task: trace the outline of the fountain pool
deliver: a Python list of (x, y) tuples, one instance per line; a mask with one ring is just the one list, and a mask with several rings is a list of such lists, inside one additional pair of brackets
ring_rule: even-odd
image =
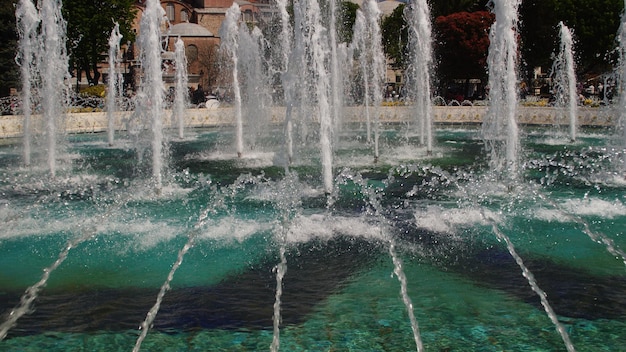
[[(518, 126), (516, 87), (516, 34), (518, 0), (493, 1), (497, 22), (492, 28), (489, 60), (490, 102), (482, 125), (442, 125), (434, 133), (430, 114), (403, 122), (376, 124), (373, 147), (365, 127), (346, 118), (341, 95), (349, 49), (336, 41), (335, 6), (322, 6), (314, 0), (293, 6), (293, 30), (284, 4), (280, 2), (283, 40), (271, 73), (284, 85), (284, 128), (264, 119), (270, 110), (248, 86), (236, 107), (247, 114), (216, 128), (188, 130), (174, 138), (164, 124), (160, 33), (163, 10), (157, 0), (147, 1), (138, 42), (144, 72), (133, 116), (112, 142), (104, 133), (66, 135), (63, 130), (62, 105), (67, 57), (61, 44), (65, 29), (58, 0), (46, 2), (36, 17), (30, 0), (22, 0), (19, 9), (22, 58), (26, 75), (24, 88), (44, 97), (45, 132), (2, 141), (0, 150), (0, 350), (177, 351), (185, 350), (218, 351), (440, 351), (617, 350), (624, 345), (626, 318), (626, 242), (623, 231), (626, 220), (623, 137), (618, 127), (579, 127), (575, 141), (563, 141), (551, 128)], [(223, 30), (233, 67), (233, 85), (259, 83), (264, 80), (239, 79), (240, 64), (255, 64), (248, 27), (236, 24), (241, 10), (233, 5)], [(412, 77), (423, 97), (429, 97), (430, 63), (427, 57)], [(429, 28), (420, 28), (411, 42), (420, 52), (431, 39)], [(424, 25), (428, 6), (413, 7), (411, 26)], [(39, 20), (46, 50), (31, 53)], [(403, 110), (430, 109), (430, 103), (418, 99)], [(29, 111), (25, 111), (24, 126), (29, 127)]]
[[(117, 146), (110, 147), (105, 133), (70, 135), (66, 156), (58, 163), (55, 178), (44, 168), (20, 166), (21, 145), (14, 139), (0, 145), (0, 250), (1, 324), (8, 331), (0, 350), (95, 351), (131, 351), (144, 321), (172, 267), (179, 263), (142, 346), (142, 350), (205, 350), (244, 351), (267, 350), (272, 342), (277, 267), (284, 247), (285, 267), (280, 304), (280, 347), (287, 351), (415, 351), (415, 339), (393, 262), (400, 264), (425, 351), (566, 350), (562, 340), (497, 231), (506, 234), (538, 283), (578, 351), (618, 350), (624, 343), (626, 327), (626, 280), (623, 254), (626, 219), (625, 183), (621, 166), (624, 150), (615, 148), (612, 129), (581, 127), (576, 143), (555, 139), (548, 128), (522, 128), (520, 177), (515, 184), (502, 185), (489, 169), (479, 127), (443, 126), (435, 131), (436, 147), (431, 155), (418, 143), (419, 135), (407, 137), (401, 126), (389, 124), (381, 131), (379, 163), (373, 164), (364, 131), (341, 134), (335, 149), (334, 191), (325, 195), (318, 150), (302, 151), (287, 173), (278, 151), (283, 139), (268, 137), (239, 159), (232, 147), (234, 128), (192, 129), (183, 140), (172, 140), (161, 193), (157, 196), (149, 179), (152, 170), (134, 167), (137, 157), (120, 133)], [(19, 306), (25, 291), (48, 275), (47, 281), (34, 292), (30, 310), (8, 326), (9, 313)]]

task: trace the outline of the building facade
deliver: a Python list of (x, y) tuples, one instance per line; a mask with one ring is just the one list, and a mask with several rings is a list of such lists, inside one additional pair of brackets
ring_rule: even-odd
[[(250, 1), (240, 0), (163, 0), (159, 2), (164, 9), (167, 20), (167, 24), (161, 29), (164, 45), (163, 59), (167, 62), (173, 58), (174, 44), (179, 37), (184, 42), (188, 64), (189, 84), (195, 90), (199, 84), (207, 91), (212, 91), (220, 86), (218, 47), (220, 42), (219, 30), (225, 18), (226, 11), (236, 2), (240, 7), (242, 14), (242, 21), (255, 24), (267, 16), (270, 10), (269, 0)], [(146, 4), (146, 0), (137, 0), (135, 4), (137, 14), (132, 29), (139, 35), (141, 18)], [(164, 80), (167, 86), (172, 86), (175, 72), (171, 71), (170, 66), (165, 66)], [(138, 82), (138, 62), (133, 63), (134, 80)], [(133, 44), (129, 51), (131, 53), (138, 53), (138, 48)], [(130, 61), (137, 58), (133, 56)]]

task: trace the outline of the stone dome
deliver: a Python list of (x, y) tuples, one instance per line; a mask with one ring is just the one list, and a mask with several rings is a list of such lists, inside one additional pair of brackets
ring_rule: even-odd
[(204, 27), (194, 23), (184, 22), (171, 26), (167, 34), (172, 37), (214, 37), (213, 33)]

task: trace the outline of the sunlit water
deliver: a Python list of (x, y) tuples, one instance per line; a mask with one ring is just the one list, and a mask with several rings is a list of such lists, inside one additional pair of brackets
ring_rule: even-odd
[(0, 350), (95, 351), (131, 351), (140, 333), (140, 327), (183, 249), (187, 249), (140, 350), (207, 350), (246, 351), (269, 350), (273, 340), (276, 291), (276, 269), (284, 247), (286, 268), (282, 275), (280, 349), (287, 351), (415, 351), (414, 335), (388, 246), (391, 238), (402, 269), (425, 351), (543, 351), (566, 350), (562, 340), (504, 243), (493, 233), (493, 224), (511, 240), (579, 351), (620, 350), (626, 336), (626, 265), (601, 242), (590, 239), (580, 219), (620, 249), (625, 247), (626, 184), (616, 165), (625, 151), (610, 146), (616, 144), (612, 129), (580, 129), (576, 143), (560, 142), (541, 127), (522, 131), (521, 180), (513, 186), (500, 184), (487, 170), (489, 162), (481, 141), (480, 127), (438, 128), (432, 156), (419, 143), (419, 135), (407, 141), (402, 126), (386, 126), (380, 137), (380, 160), (374, 165), (365, 131), (342, 134), (335, 150), (334, 192), (326, 195), (318, 150), (302, 151), (286, 176), (279, 152), (283, 139), (265, 137), (246, 157), (236, 158), (233, 129), (192, 130), (185, 140), (170, 142), (170, 169), (165, 170), (161, 195), (155, 195), (149, 167), (136, 168), (136, 153), (122, 142), (127, 136), (118, 134), (119, 146), (109, 147), (106, 134), (71, 135), (65, 165), (52, 179), (45, 167), (20, 167), (21, 141), (0, 145), (0, 303), (1, 325), (27, 288), (35, 284), (73, 240), (75, 244), (33, 301), (32, 311), (19, 319), (0, 343)]

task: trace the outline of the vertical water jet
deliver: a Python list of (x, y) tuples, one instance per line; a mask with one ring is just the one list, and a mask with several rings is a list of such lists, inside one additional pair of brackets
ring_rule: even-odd
[(19, 50), (16, 59), (20, 67), (22, 91), (22, 113), (24, 118), (23, 129), (23, 163), (28, 167), (31, 163), (32, 115), (33, 81), (37, 74), (36, 70), (37, 68), (34, 55), (37, 48), (37, 31), (40, 21), (39, 15), (35, 6), (31, 0), (20, 0), (16, 8), (16, 21), (19, 38)]
[(113, 146), (115, 130), (115, 114), (117, 110), (116, 100), (121, 96), (121, 88), (122, 78), (119, 69), (120, 60), (119, 56), (120, 48), (120, 42), (122, 38), (119, 29), (119, 23), (115, 23), (113, 30), (111, 32), (108, 43), (109, 45), (108, 62), (109, 66), (108, 85), (108, 89), (106, 97), (107, 109), (107, 119), (108, 123), (107, 130), (108, 144)]
[(158, 0), (148, 0), (141, 20), (138, 41), (140, 49), (140, 58), (143, 69), (142, 79), (140, 88), (141, 94), (145, 101), (140, 100), (147, 115), (151, 131), (152, 163), (152, 176), (154, 180), (157, 193), (159, 193), (162, 187), (163, 160), (164, 156), (163, 117), (165, 90), (162, 75), (162, 65), (161, 26), (166, 19), (165, 13)]
[(488, 57), (489, 77), (489, 106), (482, 125), (483, 138), (487, 149), (491, 154), (491, 169), (501, 176), (506, 172), (509, 179), (517, 179), (519, 164), (518, 156), (519, 150), (519, 135), (516, 117), (518, 98), (517, 84), (518, 46), (517, 41), (518, 9), (521, 0), (492, 0), (490, 4), (496, 19), (490, 30), (490, 44)]
[(290, 61), (289, 59), (292, 54), (292, 45), (293, 41), (292, 30), (290, 22), (290, 16), (288, 12), (288, 2), (285, 0), (276, 0), (279, 12), (281, 28), (280, 35), (280, 47), (278, 69), (283, 88), (283, 97), (286, 110), (284, 122), (285, 146), (287, 157), (286, 166), (287, 170), (293, 161), (293, 131), (292, 110), (294, 102), (292, 98), (294, 88), (290, 82), (288, 73)]
[[(621, 21), (617, 37), (617, 40), (619, 44), (618, 50), (619, 58), (619, 64), (617, 70), (618, 79), (617, 86), (621, 87), (619, 96), (617, 100), (616, 113), (618, 117), (618, 127), (621, 133), (621, 139), (622, 147), (626, 147), (626, 89), (623, 88), (626, 87), (626, 0), (625, 3), (625, 10), (621, 16)], [(626, 179), (626, 157), (622, 162), (622, 172)]]
[(232, 82), (233, 86), (235, 110), (236, 144), (236, 151), (239, 158), (243, 157), (243, 151), (244, 147), (243, 142), (242, 100), (241, 94), (241, 90), (239, 82), (238, 64), (239, 30), (238, 22), (241, 15), (240, 7), (237, 3), (233, 3), (233, 5), (227, 10), (224, 21), (221, 26), (219, 32), (221, 39), (220, 48), (226, 52), (230, 56), (232, 67)]
[(316, 75), (313, 88), (315, 99), (317, 103), (317, 115), (319, 122), (319, 135), (321, 156), (322, 174), (322, 178), (324, 190), (327, 194), (332, 192), (333, 186), (333, 178), (332, 169), (333, 165), (332, 144), (332, 117), (330, 108), (329, 95), (331, 89), (329, 75), (325, 65), (329, 59), (329, 45), (325, 38), (329, 35), (327, 30), (322, 23), (322, 15), (319, 3), (315, 0), (310, 0), (305, 16), (309, 29), (307, 40), (308, 47), (311, 52), (312, 68)]
[(333, 137), (337, 138), (338, 134), (342, 127), (341, 120), (343, 101), (343, 76), (339, 61), (339, 48), (337, 40), (337, 30), (336, 25), (337, 21), (338, 1), (332, 0), (329, 4), (330, 17), (328, 26), (330, 54), (330, 92), (331, 116), (331, 130), (334, 132)]
[(563, 111), (564, 115), (567, 119), (569, 126), (569, 137), (571, 141), (576, 141), (578, 106), (578, 96), (576, 90), (576, 83), (575, 66), (572, 34), (569, 28), (561, 21), (559, 25), (560, 47), (553, 68), (555, 78), (556, 102), (559, 109)]
[(187, 59), (185, 52), (184, 42), (179, 37), (175, 43), (175, 67), (176, 77), (175, 94), (173, 110), (173, 118), (172, 120), (177, 122), (178, 132), (178, 138), (182, 139), (184, 136), (184, 132), (185, 110), (187, 106), (189, 98), (187, 88), (188, 84), (187, 63)]
[(417, 0), (409, 6), (408, 11), (405, 15), (409, 26), (409, 40), (412, 59), (410, 63), (408, 80), (411, 85), (411, 93), (414, 98), (414, 120), (419, 126), (420, 140), (420, 144), (425, 145), (429, 154), (432, 153), (433, 146), (432, 129), (432, 109), (431, 86), (431, 73), (433, 69), (432, 36), (432, 28), (430, 11), (429, 6), (426, 0)]
[(43, 0), (40, 5), (41, 31), (42, 44), (38, 47), (41, 51), (37, 54), (40, 77), (42, 82), (41, 95), (41, 104), (47, 140), (47, 165), (51, 175), (55, 177), (57, 168), (57, 159), (60, 147), (58, 138), (64, 131), (65, 114), (63, 107), (68, 91), (67, 81), (68, 75), (68, 58), (65, 45), (66, 39), (66, 23), (62, 16), (60, 0)]
[(268, 50), (268, 44), (259, 27), (249, 28), (247, 24), (242, 22), (238, 27), (238, 38), (237, 55), (239, 82), (242, 99), (241, 103), (243, 124), (242, 131), (244, 145), (251, 150), (256, 148), (260, 138), (271, 124), (270, 115), (271, 95), (269, 91), (271, 84), (267, 74), (266, 63), (263, 58)]
[[(364, 93), (364, 101), (366, 114), (367, 132), (367, 141), (371, 142), (371, 129), (370, 124), (373, 123), (373, 136), (374, 160), (377, 161), (379, 157), (379, 108), (382, 102), (382, 95), (386, 72), (386, 63), (382, 46), (382, 37), (379, 24), (381, 13), (376, 2), (371, 0), (364, 1), (362, 11), (357, 9), (357, 17), (355, 22), (353, 44), (354, 53), (359, 56), (361, 75), (363, 77)], [(373, 107), (373, 119), (371, 119), (370, 107)]]
[(281, 28), (280, 35), (280, 50), (278, 60), (278, 70), (283, 88), (283, 96), (286, 109), (284, 123), (285, 145), (287, 160), (285, 166), (287, 170), (293, 161), (293, 150), (294, 136), (292, 116), (293, 110), (293, 91), (295, 88), (290, 80), (289, 72), (290, 58), (292, 54), (292, 47), (293, 39), (289, 13), (287, 8), (289, 3), (285, 0), (277, 0), (278, 11), (279, 11)]

